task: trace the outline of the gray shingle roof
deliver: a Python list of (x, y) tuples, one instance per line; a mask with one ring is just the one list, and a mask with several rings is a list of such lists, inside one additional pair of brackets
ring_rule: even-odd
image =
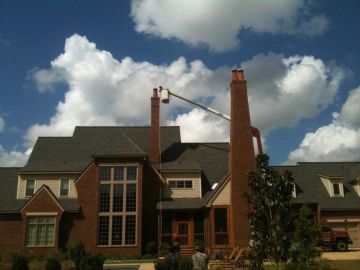
[[(0, 213), (17, 213), (28, 200), (29, 199), (16, 199), (17, 187), (17, 182), (18, 178), (17, 173), (20, 168), (0, 168)], [(77, 199), (63, 198), (57, 199), (65, 211), (71, 212), (75, 212), (79, 211), (80, 207)]]
[[(281, 171), (288, 170), (293, 172), (297, 191), (297, 196), (292, 201), (296, 203), (318, 203), (321, 209), (360, 209), (360, 197), (356, 192), (352, 184), (351, 184), (360, 173), (360, 162), (301, 162), (296, 166), (273, 166), (276, 170)], [(343, 177), (344, 193), (344, 197), (330, 197), (330, 196), (321, 180), (319, 175), (322, 175), (330, 177)]]
[[(139, 156), (146, 156), (150, 151), (150, 133), (151, 131), (149, 127), (76, 127), (72, 137), (39, 137), (27, 163), (19, 172), (63, 172), (67, 171), (76, 172), (81, 172), (87, 167), (92, 160), (92, 156), (122, 156), (126, 157)], [(180, 142), (180, 132), (179, 127), (161, 127), (161, 149), (166, 149), (174, 143)]]

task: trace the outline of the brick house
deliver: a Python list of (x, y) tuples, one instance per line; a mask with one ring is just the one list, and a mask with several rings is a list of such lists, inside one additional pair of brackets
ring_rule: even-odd
[[(169, 242), (173, 233), (177, 233), (184, 253), (192, 253), (195, 244), (201, 242), (211, 249), (230, 249), (234, 246), (247, 246), (249, 242), (249, 228), (247, 216), (247, 204), (242, 194), (247, 188), (247, 172), (255, 169), (254, 150), (251, 129), (246, 84), (241, 72), (233, 71), (231, 85), (231, 106), (230, 143), (181, 143), (179, 127), (159, 127), (160, 100), (155, 90), (151, 99), (151, 127), (76, 127), (71, 137), (39, 137), (27, 163), (23, 168), (0, 168), (0, 254), (17, 251), (35, 255), (41, 255), (56, 251), (68, 244), (83, 242), (88, 252), (110, 255), (142, 255), (144, 245), (150, 241)], [(360, 247), (360, 162), (340, 163), (300, 163), (296, 166), (277, 166), (277, 170), (291, 169), (295, 174), (294, 204), (310, 203), (315, 212), (318, 221), (349, 230), (354, 241), (354, 247)]]

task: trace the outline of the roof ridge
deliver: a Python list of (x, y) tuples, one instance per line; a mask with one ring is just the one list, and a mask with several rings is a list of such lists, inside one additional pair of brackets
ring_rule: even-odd
[(121, 134), (129, 140), (140, 152), (145, 153), (147, 153), (143, 151), (135, 142), (122, 131), (121, 130)]

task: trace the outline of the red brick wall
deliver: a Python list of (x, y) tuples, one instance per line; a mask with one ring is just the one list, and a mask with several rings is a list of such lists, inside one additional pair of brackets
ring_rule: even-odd
[(0, 255), (3, 256), (8, 255), (8, 253), (16, 251), (20, 251), (24, 248), (24, 243), (23, 239), (25, 234), (25, 227), (24, 223), (20, 214), (1, 214), (0, 219)]
[(158, 222), (157, 224), (158, 219), (157, 214), (156, 204), (159, 200), (161, 183), (159, 178), (152, 168), (148, 164), (144, 166), (143, 191), (143, 197), (142, 195), (143, 201), (143, 228), (142, 237), (144, 246), (148, 241), (153, 241), (157, 242), (158, 226)]
[[(72, 244), (80, 242), (84, 243), (86, 251), (93, 253), (100, 253), (106, 255), (141, 255), (142, 238), (141, 240), (142, 222), (142, 196), (143, 166), (139, 166), (138, 185), (138, 205), (137, 228), (137, 241), (136, 246), (128, 247), (97, 247), (97, 231), (98, 211), (99, 189), (99, 166), (94, 162), (75, 183), (77, 189), (79, 202), (81, 206), (81, 214), (75, 215), (66, 215), (66, 220), (63, 221), (64, 229), (69, 233), (68, 242)], [(119, 160), (106, 160), (109, 162), (120, 162)], [(127, 161), (121, 160), (123, 162), (134, 162), (134, 160)], [(66, 242), (66, 239), (62, 239), (62, 242)]]
[(256, 168), (251, 128), (249, 108), (247, 96), (247, 86), (246, 81), (242, 80), (233, 72), (233, 79), (231, 83), (231, 113), (230, 136), (230, 160), (231, 182), (231, 214), (230, 218), (232, 226), (230, 231), (232, 235), (230, 245), (248, 246), (249, 242), (248, 206), (243, 193), (248, 189), (248, 178), (247, 173)]
[(155, 88), (151, 100), (151, 146), (150, 161), (154, 163), (159, 163), (160, 157), (160, 100), (158, 96), (157, 95), (157, 91)]

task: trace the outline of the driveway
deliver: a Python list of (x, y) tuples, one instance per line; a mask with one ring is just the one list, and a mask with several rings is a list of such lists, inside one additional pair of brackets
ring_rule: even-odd
[(360, 252), (358, 249), (357, 251), (339, 252), (324, 252), (321, 257), (328, 260), (360, 260)]

